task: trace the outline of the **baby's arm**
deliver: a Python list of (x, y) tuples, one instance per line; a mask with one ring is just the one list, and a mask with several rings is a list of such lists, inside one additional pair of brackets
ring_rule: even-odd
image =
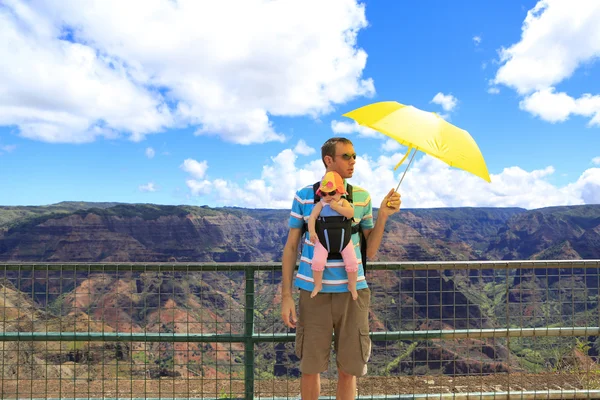
[(323, 207), (322, 203), (318, 201), (318, 203), (314, 205), (313, 209), (309, 217), (308, 224), (308, 228), (310, 240), (313, 243), (315, 243), (317, 239), (317, 235), (316, 233), (315, 226), (316, 220), (320, 213)]
[(331, 205), (332, 209), (337, 212), (349, 219), (353, 218), (354, 214), (354, 209), (352, 205), (346, 199), (342, 199), (341, 204), (332, 202)]

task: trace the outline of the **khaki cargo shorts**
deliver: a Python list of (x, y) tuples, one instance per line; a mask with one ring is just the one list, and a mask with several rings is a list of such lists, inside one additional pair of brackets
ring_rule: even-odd
[(367, 371), (367, 365), (371, 352), (368, 317), (371, 293), (369, 288), (358, 290), (358, 297), (356, 301), (352, 300), (350, 293), (320, 293), (311, 300), (309, 291), (300, 290), (299, 313), (296, 335), (295, 350), (296, 354), (300, 359), (300, 371), (305, 374), (317, 374), (327, 370), (331, 351), (332, 334), (335, 333), (334, 346), (336, 357), (337, 367), (344, 372), (357, 377), (365, 375)]

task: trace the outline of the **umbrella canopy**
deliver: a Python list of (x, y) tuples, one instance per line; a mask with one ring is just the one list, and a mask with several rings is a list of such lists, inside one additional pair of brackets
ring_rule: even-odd
[(398, 164), (396, 168), (404, 161), (412, 149), (419, 150), (443, 161), (449, 165), (469, 172), (487, 181), (491, 182), (485, 161), (476, 143), (468, 132), (453, 125), (434, 113), (421, 110), (417, 108), (391, 101), (370, 104), (344, 114), (344, 116), (353, 119), (360, 125), (369, 127), (386, 135), (409, 148), (407, 154)]

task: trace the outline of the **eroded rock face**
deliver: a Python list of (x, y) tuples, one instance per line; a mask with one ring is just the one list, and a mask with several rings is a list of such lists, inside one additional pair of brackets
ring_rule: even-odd
[(104, 216), (91, 213), (75, 214), (50, 219), (24, 229), (9, 229), (4, 237), (0, 237), (0, 260), (92, 262), (140, 262), (173, 261), (204, 262), (270, 261), (280, 256), (287, 231), (283, 219), (275, 223), (271, 221), (264, 222), (246, 215), (238, 216), (222, 212), (214, 216), (176, 215), (162, 216), (155, 219), (114, 215)]
[[(7, 221), (8, 217), (0, 218), (4, 222), (0, 227), (0, 261), (103, 262), (257, 262), (280, 261), (288, 231), (289, 210), (273, 210), (144, 205), (118, 205), (113, 207), (49, 213), (28, 210), (36, 215)], [(378, 257), (380, 261), (488, 260), (507, 259), (575, 259), (600, 257), (600, 205), (557, 207), (537, 210), (478, 208), (417, 209), (403, 210), (389, 219)], [(0, 217), (7, 211), (0, 207)]]

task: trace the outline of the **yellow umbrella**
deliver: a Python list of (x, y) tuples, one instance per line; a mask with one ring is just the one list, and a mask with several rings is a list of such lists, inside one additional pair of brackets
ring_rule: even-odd
[(394, 171), (400, 166), (414, 148), (411, 159), (398, 185), (398, 189), (418, 149), (443, 161), (449, 165), (469, 172), (487, 181), (491, 182), (485, 161), (476, 143), (468, 132), (449, 123), (435, 113), (423, 111), (412, 106), (408, 106), (392, 101), (369, 104), (342, 115), (354, 120), (359, 124), (376, 130), (394, 139), (409, 148), (403, 159), (395, 166)]

